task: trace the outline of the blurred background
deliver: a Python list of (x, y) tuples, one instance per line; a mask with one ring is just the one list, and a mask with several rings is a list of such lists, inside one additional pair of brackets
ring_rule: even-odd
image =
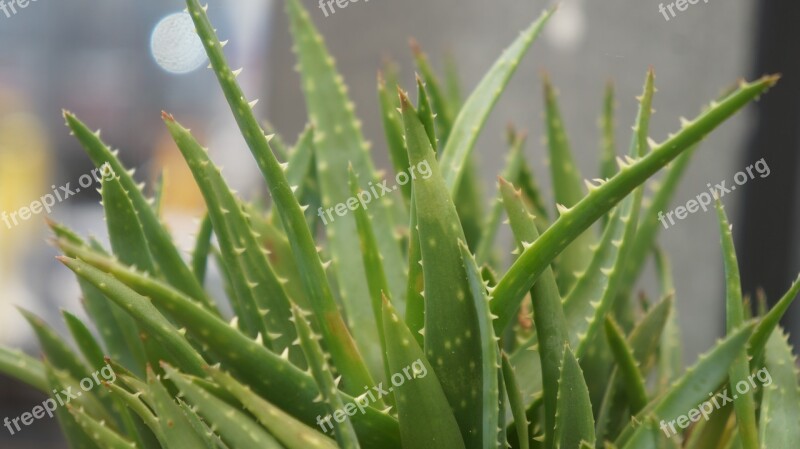
[[(674, 207), (707, 190), (706, 184), (732, 180), (734, 174), (763, 157), (771, 170), (767, 178), (758, 177), (724, 198), (734, 229), (745, 291), (752, 294), (763, 287), (769, 301), (775, 301), (800, 271), (798, 153), (800, 149), (800, 26), (800, 4), (793, 0), (735, 0), (700, 2), (668, 20), (659, 11), (660, 0), (591, 2), (584, 0), (564, 0), (546, 31), (527, 56), (495, 110), (476, 148), (485, 183), (481, 188), (488, 202), (495, 191), (495, 178), (503, 162), (505, 125), (510, 122), (530, 133), (526, 154), (545, 187), (549, 178), (542, 143), (541, 73), (546, 70), (561, 93), (562, 112), (579, 167), (588, 178), (597, 173), (599, 140), (597, 122), (606, 82), (613, 79), (617, 93), (617, 148), (627, 145), (646, 68), (655, 67), (657, 90), (651, 136), (659, 142), (679, 126), (678, 116), (694, 117), (705, 104), (737, 80), (780, 71), (784, 75), (779, 85), (758, 103), (725, 124), (701, 145), (675, 197)], [(72, 111), (93, 128), (102, 128), (104, 141), (121, 149), (121, 158), (144, 182), (166, 174), (165, 214), (176, 237), (187, 249), (203, 212), (202, 201), (161, 121), (160, 110), (171, 112), (211, 148), (212, 157), (225, 167), (228, 181), (246, 196), (264, 195), (263, 183), (191, 32), (181, 1), (135, 2), (116, 0), (35, 0), (25, 8), (0, 8), (0, 212), (12, 213), (69, 182), (73, 190), (93, 166), (63, 125), (62, 107)], [(455, 57), (465, 92), (471, 90), (507, 44), (550, 4), (542, 0), (363, 0), (326, 16), (313, 1), (305, 1), (348, 85), (379, 167), (389, 169), (377, 105), (376, 72), (390, 58), (399, 64), (401, 85), (412, 88), (414, 72), (407, 39), (415, 36), (440, 72), (445, 54)], [(245, 67), (240, 80), (249, 98), (261, 98), (255, 111), (291, 142), (307, 122), (282, 2), (269, 0), (210, 1), (209, 13), (222, 38), (231, 40), (225, 51), (233, 67)], [(0, 343), (39, 355), (31, 330), (14, 307), (20, 306), (39, 314), (61, 330), (60, 309), (81, 312), (77, 286), (70, 274), (54, 259), (42, 213), (15, 225), (0, 222)], [(695, 213), (662, 232), (660, 240), (673, 262), (687, 364), (724, 332), (723, 277), (715, 213)], [(94, 185), (55, 205), (49, 217), (104, 241), (105, 228)], [(54, 420), (41, 420), (12, 437), (0, 429), (0, 448), (64, 448)], [(20, 384), (0, 376), (0, 418), (17, 416), (45, 398)], [(784, 324), (792, 329), (795, 346), (800, 340), (800, 306), (794, 305)], [(649, 267), (642, 286), (646, 289), (653, 281)]]

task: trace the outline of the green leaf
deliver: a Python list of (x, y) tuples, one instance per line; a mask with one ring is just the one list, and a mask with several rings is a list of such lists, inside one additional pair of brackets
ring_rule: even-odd
[[(726, 330), (729, 334), (745, 324), (745, 315), (738, 264), (732, 234), (732, 229), (719, 198), (714, 198), (718, 217), (726, 278)], [(734, 406), (741, 444), (743, 449), (759, 449), (759, 440), (757, 430), (754, 393), (748, 389), (749, 390), (734, 397)], [(750, 371), (746, 348), (742, 348), (738, 356), (731, 366), (729, 373), (729, 384), (732, 392), (737, 384), (744, 380), (746, 384)]]
[(494, 322), (497, 329), (506, 327), (526, 292), (534, 283), (541, 273), (564, 248), (587, 228), (649, 177), (684, 151), (699, 141), (720, 124), (777, 82), (777, 77), (769, 76), (752, 83), (745, 83), (734, 93), (708, 109), (695, 120), (685, 124), (679, 133), (656, 145), (650, 153), (632, 164), (627, 163), (614, 177), (590, 193), (568, 211), (564, 211), (557, 221), (519, 257), (500, 280), (494, 292), (492, 310), (500, 318)]
[(482, 225), (485, 215), (483, 207), (484, 196), (482, 192), (482, 179), (479, 175), (476, 169), (475, 156), (471, 155), (469, 160), (465, 164), (462, 180), (455, 194), (454, 201), (464, 232), (466, 241), (472, 249), (477, 246), (483, 231)]
[(482, 443), (480, 447), (490, 449), (497, 443), (497, 428), (504, 429), (505, 425), (499, 426), (498, 407), (505, 414), (505, 407), (500, 398), (499, 378), (502, 374), (498, 344), (500, 340), (494, 332), (492, 322), (495, 317), (491, 313), (489, 307), (489, 298), (484, 281), (476, 263), (465, 242), (459, 240), (461, 255), (465, 269), (469, 287), (470, 296), (476, 312), (478, 339), (481, 348), (480, 357), (482, 384), (480, 401), (473, 400), (473, 407), (483, 410)]
[(445, 92), (450, 106), (456, 111), (460, 110), (462, 101), (461, 86), (458, 70), (455, 59), (452, 53), (448, 52), (445, 55), (445, 77), (444, 75)]
[(406, 313), (405, 320), (414, 337), (419, 345), (424, 347), (424, 338), (422, 333), (425, 321), (425, 302), (423, 294), (424, 290), (424, 271), (422, 265), (422, 257), (420, 245), (416, 203), (416, 195), (412, 190), (410, 205), (409, 245), (408, 254), (408, 272)]
[(187, 163), (206, 201), (213, 228), (219, 244), (223, 259), (231, 276), (233, 287), (245, 314), (239, 318), (247, 335), (254, 338), (259, 332), (266, 343), (278, 354), (288, 349), (290, 360), (302, 366), (302, 355), (298, 348), (291, 348), (291, 342), (297, 337), (294, 328), (289, 321), (291, 315), (289, 298), (267, 257), (266, 251), (261, 245), (242, 207), (223, 179), (220, 169), (211, 162), (208, 155), (188, 131), (165, 112), (163, 117), (169, 131)]
[[(557, 409), (558, 386), (561, 373), (561, 363), (564, 356), (564, 349), (569, 337), (564, 311), (555, 276), (551, 269), (547, 268), (539, 279), (532, 287), (531, 294), (533, 309), (533, 316), (536, 330), (541, 368), (542, 386), (544, 394), (545, 416), (545, 447), (552, 448), (557, 441), (554, 437)], [(528, 247), (540, 237), (534, 219), (523, 203), (521, 191), (515, 191), (512, 185), (500, 178), (500, 190), (519, 251)]]
[(273, 140), (271, 143), (271, 145), (276, 154), (277, 158), (284, 161), (288, 161), (291, 157), (292, 153), (289, 148), (285, 141), (275, 128), (272, 123), (267, 120), (264, 120), (264, 128), (267, 134), (273, 135)]
[(525, 196), (531, 203), (534, 210), (537, 215), (537, 225), (541, 233), (550, 226), (548, 210), (533, 172), (526, 161), (523, 154), (523, 159), (519, 175), (520, 188), (523, 192)]
[(192, 270), (199, 282), (203, 283), (205, 279), (209, 254), (211, 250), (211, 240), (213, 232), (213, 228), (211, 220), (207, 212), (200, 225), (197, 235), (194, 249), (192, 253)]
[[(384, 332), (382, 324), (382, 307), (381, 302), (383, 294), (391, 298), (380, 251), (370, 218), (365, 209), (356, 203), (354, 213), (356, 221), (361, 251), (365, 268), (373, 312), (378, 331), (380, 346), (385, 355), (384, 339)], [(358, 178), (350, 165), (349, 170), (349, 182), (352, 198), (356, 199), (362, 190), (358, 185)], [(390, 372), (384, 372), (387, 380)]]
[(63, 338), (59, 335), (39, 317), (32, 313), (21, 308), (17, 308), (32, 327), (38, 339), (43, 352), (51, 364), (57, 369), (65, 371), (72, 377), (79, 380), (88, 377), (91, 372), (86, 365), (65, 342)]
[[(476, 252), (476, 260), (480, 265), (489, 261), (503, 212), (502, 196), (498, 192), (483, 229)], [(526, 134), (517, 132), (514, 128), (510, 127), (509, 132), (509, 137), (510, 151), (508, 155), (505, 167), (501, 175), (502, 178), (514, 183), (518, 181), (520, 172), (524, 161), (522, 155), (522, 151), (525, 144)]]
[(555, 440), (554, 449), (564, 449), (582, 447), (584, 442), (589, 443), (590, 447), (594, 447), (595, 442), (594, 425), (590, 400), (583, 373), (577, 360), (568, 346), (564, 346), (563, 359), (561, 366), (561, 374), (558, 385), (558, 410), (556, 415)]
[(388, 300), (383, 300), (383, 322), (386, 334), (387, 356), (392, 373), (412, 372), (413, 378), (394, 389), (400, 426), (401, 438), (404, 449), (464, 449), (465, 447), (457, 422), (436, 374), (409, 330), (400, 318)]
[(529, 449), (529, 435), (528, 431), (529, 423), (525, 414), (525, 402), (517, 380), (515, 370), (507, 356), (503, 353), (502, 358), (502, 371), (509, 402), (510, 409), (514, 420), (514, 427), (519, 445), (519, 449)]
[(629, 296), (634, 285), (639, 276), (647, 258), (654, 246), (658, 235), (663, 224), (659, 219), (660, 214), (667, 209), (681, 179), (698, 146), (698, 144), (689, 148), (666, 167), (666, 172), (660, 180), (652, 183), (655, 193), (648, 201), (650, 205), (641, 214), (641, 218), (629, 257), (629, 261), (625, 267), (625, 277), (623, 282), (624, 290), (620, 292), (620, 296)]
[[(554, 196), (560, 212), (562, 207), (570, 208), (580, 201), (584, 196), (580, 173), (574, 160), (557, 102), (556, 93), (546, 74), (543, 79), (545, 104), (545, 117), (551, 174), (553, 181)], [(581, 272), (591, 258), (591, 252), (590, 247), (595, 239), (591, 230), (586, 230), (565, 248), (559, 257), (557, 278), (559, 282), (559, 289), (565, 295), (576, 280), (576, 274)]]
[(237, 381), (233, 377), (214, 367), (209, 367), (208, 372), (219, 385), (232, 395), (277, 439), (288, 449), (337, 449), (336, 444), (332, 440), (313, 428), (307, 426), (282, 410), (253, 393), (250, 389)]
[[(84, 299), (83, 304), (85, 309), (97, 328), (111, 358), (117, 360), (122, 364), (140, 374), (144, 373), (143, 368), (147, 360), (136, 323), (120, 308), (114, 303), (106, 298), (99, 290), (86, 280), (78, 276), (78, 282)], [(61, 242), (67, 242), (71, 245), (79, 247), (86, 247), (84, 241), (73, 232), (61, 224), (50, 222), (49, 224), (58, 239), (55, 243), (67, 256), (75, 257), (67, 245), (62, 245)], [(94, 249), (100, 251), (99, 247)]]
[(162, 216), (163, 205), (166, 194), (166, 188), (168, 177), (166, 167), (161, 172), (156, 180), (155, 180), (153, 188), (153, 197), (152, 206), (154, 211), (157, 216)]
[(314, 129), (311, 125), (307, 125), (301, 133), (288, 161), (286, 172), (287, 181), (292, 185), (297, 185), (299, 189), (294, 192), (298, 199), (303, 197), (304, 182), (313, 169), (314, 157), (314, 147), (313, 143), (314, 137)]
[[(768, 341), (765, 354), (766, 362), (765, 367), (756, 372), (757, 380), (763, 384), (763, 398), (761, 403), (760, 432), (761, 447), (773, 449), (790, 449), (796, 446), (800, 438), (800, 391), (798, 387), (798, 371), (796, 365), (796, 358), (791, 349), (786, 336), (779, 328), (772, 335)], [(765, 383), (768, 378), (770, 383)]]
[(128, 440), (109, 428), (105, 423), (96, 421), (82, 410), (66, 405), (67, 409), (75, 420), (83, 429), (86, 435), (90, 437), (95, 443), (106, 449), (125, 449), (138, 448), (134, 442)]
[[(314, 333), (303, 315), (311, 313), (302, 311), (296, 306), (292, 306), (292, 319), (297, 329), (298, 339), (309, 365), (311, 373), (321, 393), (322, 398), (329, 409), (330, 413), (334, 418), (332, 427), (329, 431), (334, 431), (336, 439), (342, 449), (358, 449), (360, 446), (350, 418), (351, 412), (345, 413), (344, 403), (338, 393), (337, 382), (333, 379), (332, 370), (318, 341), (320, 337)], [(330, 424), (330, 416), (322, 420), (327, 419)], [(342, 421), (339, 420), (339, 416), (343, 416)], [(355, 412), (355, 407), (353, 407), (353, 415)]]
[(66, 311), (62, 311), (62, 314), (69, 330), (85, 359), (93, 369), (99, 369), (105, 365), (104, 354), (101, 347), (85, 324), (76, 316)]
[[(208, 423), (212, 424), (215, 432), (219, 434), (223, 441), (233, 449), (244, 449), (257, 447), (267, 449), (282, 449), (281, 445), (257, 423), (238, 408), (230, 405), (194, 384), (173, 367), (163, 364), (162, 366), (168, 374), (168, 379), (174, 383), (185, 397), (195, 408), (198, 414), (202, 416)], [(182, 413), (181, 421), (192, 426), (179, 408), (178, 411)], [(198, 435), (195, 430), (194, 435)]]
[[(323, 406), (314, 401), (319, 394), (314, 381), (308, 374), (253, 340), (248, 338), (237, 329), (195, 304), (184, 295), (170, 286), (144, 276), (106, 258), (83, 254), (82, 258), (93, 265), (102, 268), (135, 290), (147, 295), (158, 308), (167, 313), (179, 324), (185, 326), (191, 337), (206, 347), (224, 367), (245, 384), (249, 385), (258, 394), (307, 424), (314, 424), (317, 416), (327, 412)], [(398, 425), (394, 419), (370, 407), (365, 414), (353, 417), (354, 425), (364, 447), (400, 448)], [(181, 363), (182, 371), (194, 374), (186, 368), (187, 364)], [(353, 401), (349, 396), (344, 395), (345, 401)]]
[(470, 291), (464, 269), (458, 242), (465, 239), (455, 207), (445, 185), (429, 140), (416, 112), (405, 94), (401, 91), (400, 96), (410, 163), (414, 165), (428, 164), (431, 174), (427, 179), (420, 176), (413, 180), (414, 195), (425, 283), (425, 352), (429, 360), (433, 360), (434, 368), (455, 414), (467, 447), (479, 447), (481, 443), (482, 409), (469, 406), (465, 399), (470, 397), (471, 392), (482, 391), (483, 381), (479, 365), (481, 353), (478, 343), (476, 310), (467, 297)]
[[(387, 87), (383, 74), (379, 71), (378, 78), (378, 95), (380, 102), (380, 109), (383, 126), (390, 157), (396, 174), (407, 170), (409, 166), (408, 155), (404, 138), (403, 125), (402, 120), (396, 109), (396, 100), (394, 96)], [(399, 187), (407, 204), (411, 200), (411, 184), (407, 183)], [(395, 92), (392, 88), (391, 92)]]
[(449, 191), (454, 195), (457, 190), (466, 164), (473, 149), (479, 133), (486, 121), (490, 113), (520, 62), (522, 58), (555, 10), (547, 10), (507, 48), (467, 99), (456, 118), (442, 154), (441, 161), (442, 173)]
[[(55, 414), (59, 424), (59, 428), (65, 437), (71, 449), (100, 449), (100, 447), (86, 434), (66, 407), (55, 407)], [(44, 368), (48, 385), (45, 390), (50, 395), (52, 390), (62, 392), (66, 387), (57, 376), (54, 367), (45, 361)], [(48, 401), (57, 401), (51, 397)]]
[[(314, 140), (318, 176), (322, 193), (322, 208), (327, 210), (350, 198), (347, 169), (350, 163), (363, 180), (379, 185), (382, 177), (375, 171), (352, 101), (348, 98), (346, 88), (322, 39), (299, 0), (290, 0), (286, 4), (301, 77), (301, 82), (311, 123), (315, 130)], [(374, 373), (379, 373), (383, 366), (379, 352), (374, 344), (377, 338), (377, 329), (371, 312), (365, 272), (361, 255), (351, 249), (358, 246), (355, 218), (349, 214), (327, 223), (326, 230), (333, 257), (333, 268), (339, 290), (339, 295), (359, 347)], [(393, 300), (403, 303), (406, 285), (405, 266), (399, 239), (395, 234), (395, 223), (392, 204), (401, 199), (383, 192), (368, 205), (373, 215), (373, 226), (384, 260), (384, 265)], [(355, 388), (360, 389), (365, 382), (357, 382)], [(345, 385), (353, 377), (345, 375)]]
[[(456, 112), (450, 102), (442, 88), (438, 78), (430, 65), (427, 56), (415, 40), (411, 38), (410, 45), (417, 66), (421, 73), (430, 96), (432, 110), (435, 115), (436, 128), (441, 144), (445, 146), (452, 128)], [(441, 157), (441, 153), (437, 150), (437, 145), (433, 144), (434, 151)], [(424, 107), (420, 105), (420, 113)], [(427, 124), (425, 130), (429, 130)]]
[(48, 393), (48, 382), (45, 375), (45, 370), (42, 362), (29, 356), (18, 349), (12, 349), (0, 346), (0, 373), (9, 376), (27, 384), (42, 392)]
[(798, 276), (789, 289), (784, 295), (758, 323), (748, 345), (748, 355), (752, 361), (759, 359), (771, 335), (778, 326), (778, 324), (786, 312), (800, 292), (800, 276)]
[[(670, 309), (658, 349), (658, 391), (662, 392), (675, 380), (682, 370), (682, 349), (677, 311), (675, 307)], [(666, 255), (660, 248), (656, 248), (654, 252), (661, 292), (666, 296), (673, 296), (675, 291), (669, 261)]]
[(436, 129), (434, 125), (434, 120), (435, 114), (431, 106), (428, 96), (425, 83), (419, 75), (417, 74), (416, 78), (418, 98), (417, 112), (420, 120), (424, 127), (432, 146), (434, 153), (437, 153), (437, 144)]
[[(147, 245), (147, 241), (136, 211), (128, 193), (121, 184), (121, 178), (109, 172), (106, 165), (101, 190), (107, 227), (112, 250), (121, 263), (140, 269), (150, 275), (156, 275), (157, 271), (152, 257)], [(142, 337), (143, 333), (133, 319), (118, 308), (114, 308), (115, 320), (118, 324), (130, 349), (133, 354), (144, 354), (151, 365), (157, 366), (160, 359), (170, 360), (161, 347)]]
[(267, 256), (274, 270), (281, 281), (287, 293), (293, 302), (303, 307), (310, 308), (310, 304), (303, 285), (302, 275), (299, 271), (292, 250), (291, 244), (285, 234), (274, 224), (251, 206), (246, 211), (254, 231), (260, 236), (259, 240), (262, 246), (266, 248), (268, 252)]
[(643, 375), (638, 366), (633, 354), (633, 350), (628, 344), (622, 330), (611, 316), (607, 316), (605, 322), (605, 330), (607, 339), (620, 371), (623, 382), (626, 388), (627, 396), (630, 402), (631, 413), (636, 414), (647, 404), (648, 399)]
[(686, 441), (685, 446), (686, 449), (700, 449), (724, 447), (729, 443), (731, 428), (728, 426), (733, 409), (732, 404), (728, 403), (717, 410), (709, 417), (708, 421), (704, 420), (700, 420), (693, 429)]
[(204, 449), (211, 449), (224, 448), (226, 447), (218, 435), (211, 431), (211, 430), (202, 420), (195, 410), (182, 399), (178, 397), (177, 401), (180, 407), (196, 434), (202, 438), (205, 444)]
[(653, 399), (626, 427), (614, 443), (622, 449), (656, 449), (654, 438), (659, 431), (659, 425), (663, 422), (668, 423), (687, 413), (692, 409), (708, 399), (709, 393), (714, 391), (726, 379), (729, 368), (739, 352), (745, 345), (755, 326), (751, 324), (742, 327), (722, 340), (708, 353), (700, 356), (698, 363), (677, 380), (666, 393)]
[(613, 177), (617, 170), (616, 159), (615, 130), (614, 132), (615, 118), (615, 94), (613, 82), (609, 81), (606, 85), (603, 106), (603, 113), (600, 120), (600, 128), (602, 136), (601, 141), (601, 155), (600, 178), (607, 179)]
[[(205, 446), (203, 438), (196, 432), (186, 416), (162, 383), (161, 378), (154, 373), (152, 369), (148, 367), (147, 374), (148, 396), (149, 402), (158, 418), (158, 422), (165, 440), (166, 446), (172, 449), (197, 449)], [(177, 384), (176, 376), (170, 376), (173, 382)], [(224, 424), (220, 422), (216, 424)]]
[(70, 112), (64, 110), (64, 116), (68, 125), (76, 137), (84, 147), (92, 162), (98, 167), (107, 164), (115, 176), (119, 176), (119, 181), (127, 193), (136, 211), (148, 244), (150, 252), (165, 278), (179, 289), (200, 302), (210, 310), (216, 312), (212, 302), (181, 256), (170, 235), (141, 191), (142, 186), (138, 185), (132, 177), (133, 171), (128, 172), (114, 153), (100, 140), (99, 133), (92, 132)]
[(155, 266), (136, 211), (128, 193), (123, 187), (119, 176), (112, 176), (111, 170), (105, 170), (102, 183), (101, 192), (103, 199), (103, 206), (112, 249), (114, 253), (122, 263), (138, 268), (152, 275), (156, 273)]
[(318, 211), (321, 206), (321, 198), (315, 159), (314, 132), (312, 125), (308, 124), (297, 140), (288, 162), (287, 173), (287, 179), (290, 185), (296, 186), (295, 195), (301, 203), (308, 206), (305, 213), (309, 228), (314, 232), (321, 222)]
[[(583, 366), (599, 361), (599, 365), (605, 365), (603, 354), (609, 352), (605, 349), (605, 341), (598, 337), (606, 314), (613, 311), (623, 277), (624, 269), (633, 241), (639, 217), (643, 188), (638, 186), (633, 194), (626, 198), (613, 214), (604, 234), (601, 244), (609, 253), (608, 260), (603, 260), (597, 268), (606, 280), (599, 296), (589, 298), (589, 306), (594, 309), (594, 315), (584, 315), (578, 322), (584, 321), (589, 325), (581, 329), (576, 351), (578, 357), (590, 354)], [(654, 90), (654, 73), (651, 69), (647, 74), (642, 96), (639, 97), (640, 105), (633, 131), (628, 157), (640, 158), (644, 156), (648, 137)], [(603, 385), (605, 380), (598, 374), (602, 380), (595, 385)], [(587, 348), (594, 343), (594, 351)], [(607, 368), (603, 374), (608, 375)], [(595, 389), (592, 398), (597, 393)]]
[[(663, 340), (663, 335), (667, 325), (667, 321), (671, 315), (673, 300), (670, 294), (648, 310), (643, 319), (637, 323), (627, 339), (627, 344), (631, 348), (633, 357), (639, 371), (646, 377), (655, 364), (657, 357), (659, 346)], [(616, 436), (616, 432), (627, 420), (627, 416), (623, 419), (623, 414), (627, 412), (628, 404), (627, 398), (623, 392), (628, 386), (618, 367), (612, 371), (600, 408), (597, 413), (596, 426), (596, 435), (601, 441), (608, 436)]]
[[(117, 385), (112, 383), (108, 383), (104, 386), (111, 391), (113, 397), (134, 412), (152, 433), (162, 446), (167, 444), (166, 437), (160, 424), (158, 419), (151, 409), (143, 402), (145, 393), (149, 390), (144, 383), (141, 383), (141, 387), (136, 389), (136, 393), (132, 393)], [(125, 382), (126, 377), (118, 373), (118, 378)]]
[[(595, 268), (606, 281), (594, 292), (601, 292), (598, 296), (587, 298), (589, 303), (582, 303), (585, 315), (578, 314), (578, 321), (571, 320), (570, 323), (578, 326), (576, 355), (581, 358), (581, 365), (589, 377), (596, 380), (589, 385), (592, 404), (600, 404), (611, 372), (610, 366), (613, 358), (606, 342), (600, 335), (606, 314), (614, 315), (627, 328), (632, 327), (633, 319), (631, 309), (624, 304), (615, 304), (621, 284), (623, 272), (636, 230), (642, 197), (642, 187), (637, 187), (633, 194), (624, 199), (612, 215), (606, 228), (600, 245), (603, 250), (597, 254), (601, 259), (600, 264), (593, 260), (590, 269)], [(629, 152), (628, 161), (644, 156), (648, 143), (648, 136), (654, 90), (654, 74), (651, 69), (647, 74), (642, 96), (638, 98), (640, 105), (633, 131)], [(590, 191), (598, 188), (587, 182)], [(574, 314), (566, 312), (568, 317), (573, 318)]]
[[(187, 0), (187, 6), (236, 121), (267, 183), (294, 252), (297, 265), (303, 277), (303, 283), (316, 318), (317, 324), (327, 343), (337, 369), (345, 376), (345, 391), (356, 392), (365, 384), (371, 384), (371, 376), (338, 310), (312, 235), (308, 228), (302, 208), (294, 196), (283, 169), (273, 153), (265, 136), (256, 119), (222, 52), (222, 47), (204, 10), (197, 0)], [(330, 144), (339, 145), (334, 141), (322, 137), (334, 135), (327, 121), (327, 113), (323, 118), (312, 112), (312, 125), (315, 129), (314, 138), (318, 157), (341, 148), (361, 148), (361, 146), (343, 144), (331, 150)], [(301, 21), (308, 37), (304, 42), (313, 40), (313, 28), (297, 0), (289, 1), (289, 9), (295, 18), (294, 22)], [(347, 240), (348, 245), (345, 250), (334, 244), (334, 252), (352, 257), (359, 257), (352, 250), (351, 240)], [(324, 191), (331, 193), (336, 191), (328, 189), (329, 179), (320, 172), (320, 179)], [(354, 273), (348, 272), (348, 278), (344, 279), (346, 285), (361, 285), (353, 281)], [(319, 82), (316, 87), (323, 91), (340, 92), (338, 88), (328, 89)], [(300, 54), (308, 54), (312, 59), (321, 55), (307, 50)], [(327, 64), (328, 56), (315, 59), (320, 64)], [(360, 259), (356, 265), (345, 264), (348, 268), (362, 265)], [(325, 161), (319, 159), (318, 166), (325, 165)], [(340, 232), (340, 235), (354, 235), (354, 233)], [(347, 188), (344, 181), (338, 189)], [(320, 50), (315, 43), (313, 49)], [(359, 295), (358, 300), (367, 297)]]
[[(97, 288), (109, 299), (113, 301), (137, 321), (142, 328), (152, 334), (176, 360), (180, 362), (183, 369), (198, 374), (202, 373), (201, 367), (204, 363), (202, 359), (183, 336), (156, 308), (150, 301), (118, 280), (101, 271), (82, 260), (65, 257), (57, 258), (79, 276), (89, 282)], [(86, 375), (78, 375), (74, 377), (80, 378)]]

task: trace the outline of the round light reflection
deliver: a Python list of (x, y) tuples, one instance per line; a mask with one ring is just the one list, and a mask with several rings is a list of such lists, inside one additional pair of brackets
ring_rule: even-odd
[(152, 33), (150, 42), (151, 52), (156, 63), (167, 72), (178, 74), (188, 73), (195, 70), (204, 64), (207, 58), (203, 45), (195, 30), (194, 24), (188, 12), (179, 12), (165, 17), (156, 25)]

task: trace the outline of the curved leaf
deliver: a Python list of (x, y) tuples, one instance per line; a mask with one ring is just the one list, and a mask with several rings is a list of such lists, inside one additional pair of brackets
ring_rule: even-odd
[(496, 329), (503, 329), (510, 320), (526, 292), (535, 282), (541, 273), (564, 248), (587, 228), (649, 177), (684, 151), (699, 141), (725, 120), (763, 93), (777, 82), (777, 76), (768, 76), (751, 83), (745, 83), (735, 92), (720, 102), (713, 105), (693, 121), (685, 123), (680, 132), (658, 145), (647, 155), (631, 164), (626, 163), (617, 175), (590, 193), (570, 210), (562, 213), (558, 220), (527, 249), (523, 253), (500, 280), (493, 294), (492, 310), (500, 318), (494, 322)]

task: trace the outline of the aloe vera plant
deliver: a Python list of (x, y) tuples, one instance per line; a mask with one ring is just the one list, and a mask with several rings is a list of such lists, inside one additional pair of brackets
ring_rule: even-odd
[[(659, 144), (648, 137), (655, 89), (653, 71), (648, 71), (627, 155), (616, 156), (613, 88), (607, 90), (602, 117), (600, 175), (584, 182), (574, 162), (552, 81), (544, 80), (547, 144), (554, 182), (554, 210), (544, 201), (524, 153), (525, 133), (509, 129), (510, 154), (487, 218), (478, 217), (474, 146), (496, 101), (554, 10), (545, 11), (507, 48), (468, 97), (462, 99), (451, 63), (444, 81), (439, 79), (417, 44), (413, 45), (419, 71), (416, 106), (400, 86), (395, 97), (391, 70), (379, 76), (378, 91), (390, 157), (398, 174), (423, 164), (431, 169), (368, 206), (350, 200), (382, 184), (335, 62), (299, 0), (286, 0), (309, 123), (294, 146), (264, 132), (251, 101), (239, 87), (204, 7), (195, 0), (186, 3), (230, 109), (272, 195), (271, 207), (263, 209), (234, 194), (202, 144), (168, 112), (162, 115), (208, 206), (190, 263), (184, 261), (160, 218), (158, 208), (106, 144), (71, 112), (64, 112), (66, 123), (96, 166), (113, 171), (101, 188), (111, 248), (86, 240), (63, 225), (51, 222), (60, 261), (76, 274), (94, 330), (74, 315), (64, 314), (77, 351), (34, 315), (23, 312), (39, 336), (44, 360), (0, 347), (0, 371), (48, 394), (74, 384), (107, 363), (117, 376), (55, 413), (72, 448), (211, 449), (288, 448), (445, 449), (580, 449), (595, 448), (791, 449), (799, 439), (800, 397), (794, 355), (777, 323), (800, 291), (798, 279), (774, 308), (750, 318), (743, 302), (731, 232), (721, 202), (718, 207), (727, 289), (727, 335), (693, 366), (683, 371), (671, 275), (664, 252), (657, 245), (657, 212), (668, 204), (692, 152), (707, 134), (778, 82), (775, 75), (741, 83)], [(766, 368), (774, 381), (762, 391), (750, 391), (695, 425), (688, 438), (680, 417), (707, 402), (709, 395), (739, 384)], [(651, 255), (658, 265), (662, 300), (640, 304), (631, 298), (641, 267)], [(504, 214), (516, 240), (513, 263), (505, 272), (495, 238)], [(225, 283), (227, 298), (212, 298), (203, 287), (209, 259), (217, 263)], [(644, 183), (663, 168), (665, 179), (645, 202)], [(314, 208), (336, 211), (336, 220), (320, 222)], [(663, 425), (677, 421), (680, 430), (669, 436)], [(346, 203), (350, 213), (341, 214), (337, 203)]]

